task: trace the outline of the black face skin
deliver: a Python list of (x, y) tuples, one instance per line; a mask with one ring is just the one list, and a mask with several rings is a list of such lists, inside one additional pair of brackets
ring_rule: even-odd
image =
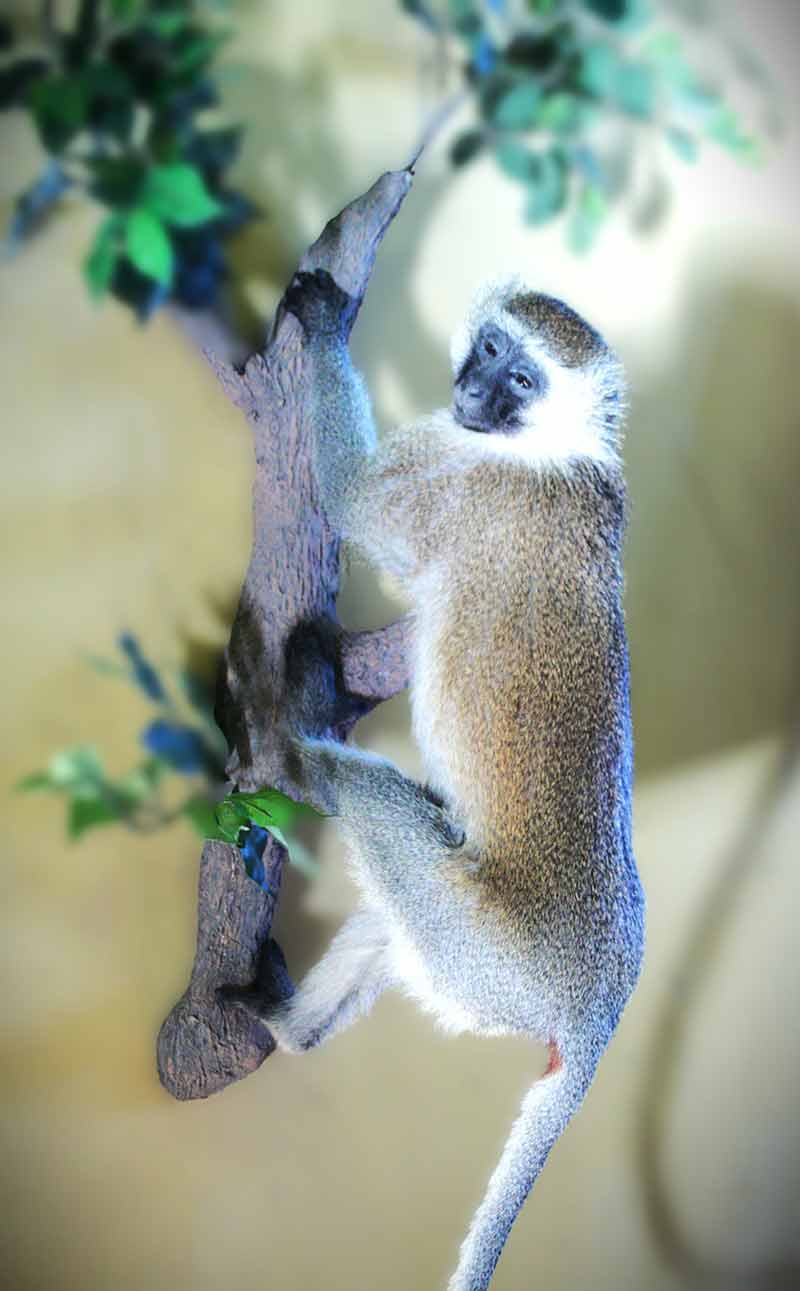
[(495, 325), (487, 324), (482, 327), (454, 384), (453, 412), (456, 419), (463, 427), (477, 432), (513, 435), (521, 429), (530, 406), (545, 393), (547, 386), (546, 374), (532, 361), (523, 344)]

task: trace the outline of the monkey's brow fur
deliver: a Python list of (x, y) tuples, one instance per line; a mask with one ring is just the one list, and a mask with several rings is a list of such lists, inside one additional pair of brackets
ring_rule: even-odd
[(523, 322), (534, 333), (540, 336), (551, 353), (564, 367), (573, 368), (584, 366), (603, 355), (608, 349), (601, 335), (573, 310), (558, 299), (541, 293), (530, 292), (513, 296), (506, 306), (508, 313)]
[[(319, 737), (315, 693), (298, 691), (288, 718), (301, 771), (299, 792), (337, 815), (350, 840), (350, 861), (362, 895), (361, 906), (295, 996), (269, 1019), (280, 1045), (295, 1052), (320, 1043), (367, 1010), (380, 992), (392, 985), (406, 990), (451, 1030), (527, 1034), (551, 1045), (551, 1067), (529, 1092), (461, 1251), (450, 1291), (485, 1291), (512, 1224), (556, 1140), (581, 1102), (638, 976), (643, 944), (644, 901), (631, 849), (632, 754), (621, 562), (626, 493), (620, 466), (601, 441), (606, 415), (591, 407), (562, 463), (492, 454), (486, 435), (470, 433), (445, 410), (376, 441), (365, 390), (335, 329), (309, 341), (313, 359), (315, 463), (325, 510), (342, 534), (401, 579), (414, 609), (415, 633), (411, 696), (414, 728), (432, 795), (381, 758)], [(598, 333), (562, 303), (538, 293), (489, 286), (468, 324), (476, 336), (483, 319), (506, 312), (565, 368), (590, 371), (597, 402), (616, 397), (619, 365)], [(325, 282), (308, 285), (316, 311), (325, 308)]]

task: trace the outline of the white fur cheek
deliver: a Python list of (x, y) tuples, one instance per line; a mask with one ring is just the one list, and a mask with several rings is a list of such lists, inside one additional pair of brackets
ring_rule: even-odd
[(543, 397), (532, 406), (530, 415), (531, 429), (529, 433), (531, 441), (535, 440), (542, 455), (559, 458), (573, 456), (576, 451), (585, 453), (589, 442), (594, 440), (596, 449), (601, 447), (590, 430), (595, 399), (591, 383), (582, 373), (565, 369), (539, 355), (537, 359), (546, 374), (548, 387)]
[(539, 350), (535, 357), (547, 376), (548, 388), (542, 399), (534, 404), (530, 413), (530, 425), (512, 442), (522, 456), (536, 467), (562, 469), (579, 458), (593, 460), (602, 465), (613, 465), (617, 459), (614, 450), (604, 439), (597, 418), (598, 393), (593, 375), (589, 372), (563, 368)]

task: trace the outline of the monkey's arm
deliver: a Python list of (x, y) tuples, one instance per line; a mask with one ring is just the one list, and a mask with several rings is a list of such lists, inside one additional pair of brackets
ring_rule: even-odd
[(304, 329), (311, 366), (311, 391), (310, 412), (313, 435), (315, 472), (323, 507), (331, 523), (345, 536), (350, 536), (348, 520), (366, 462), (375, 452), (377, 440), (369, 397), (363, 380), (352, 364), (346, 341), (349, 320), (357, 304), (324, 270), (297, 274), (284, 299), (285, 307), (298, 318)]
[(419, 445), (431, 438), (414, 436), (413, 428), (383, 438), (379, 446), (369, 398), (363, 379), (352, 364), (346, 341), (349, 320), (357, 304), (325, 271), (297, 274), (284, 299), (286, 307), (303, 325), (311, 368), (311, 416), (315, 475), (326, 515), (342, 536), (357, 544), (367, 555), (402, 577), (412, 571), (418, 562), (423, 535), (432, 535), (435, 526), (436, 490), (430, 487), (430, 463)]

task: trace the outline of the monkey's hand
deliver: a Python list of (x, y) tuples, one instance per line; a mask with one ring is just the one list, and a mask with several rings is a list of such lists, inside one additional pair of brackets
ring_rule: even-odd
[(321, 336), (330, 337), (347, 337), (358, 307), (358, 302), (338, 285), (328, 271), (321, 269), (310, 272), (298, 272), (294, 277), (283, 298), (284, 307), (299, 320), (307, 337)]

